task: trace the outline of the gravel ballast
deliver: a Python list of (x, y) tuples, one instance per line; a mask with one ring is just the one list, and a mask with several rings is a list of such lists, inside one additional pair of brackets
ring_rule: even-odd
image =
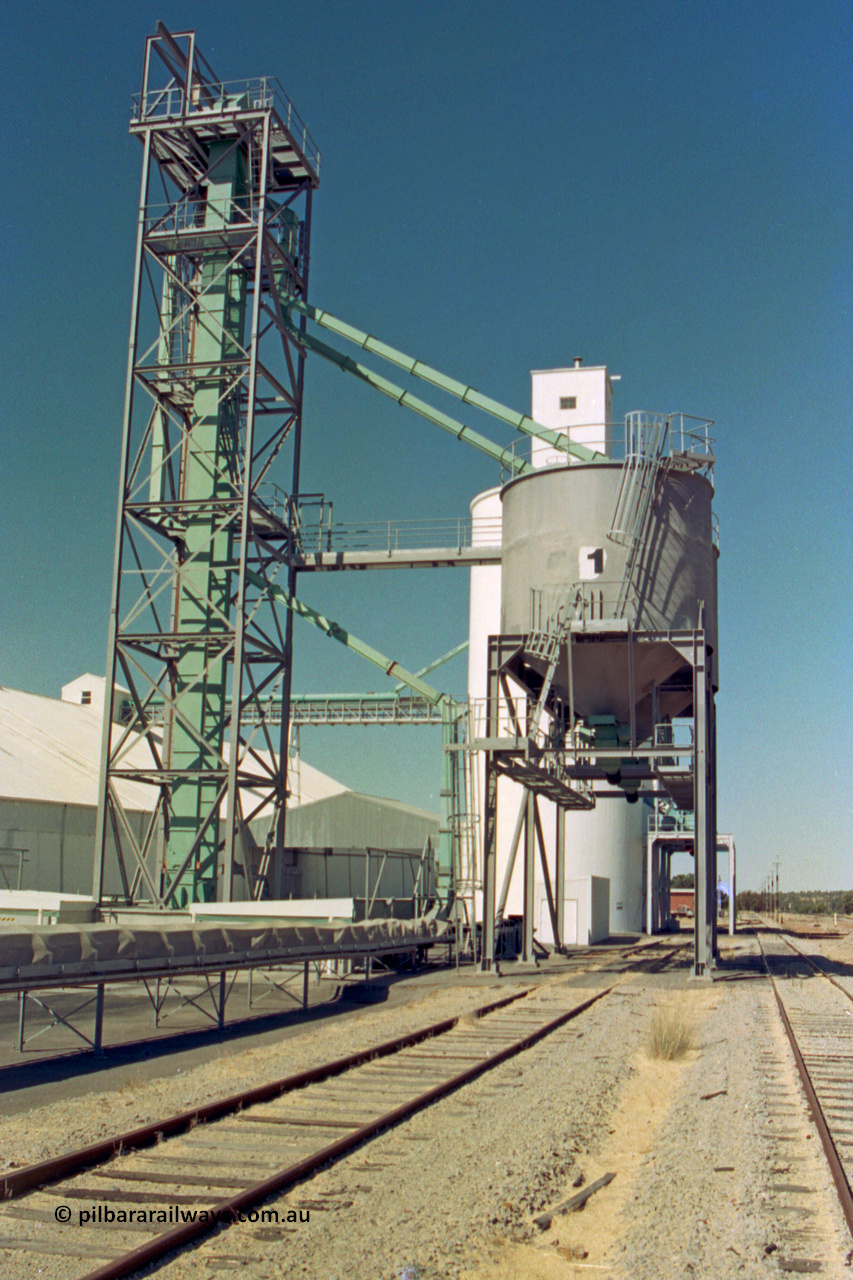
[[(171, 1280), (211, 1276), (238, 1267), (247, 1278), (336, 1280), (543, 1280), (587, 1276), (650, 1280), (666, 1277), (768, 1277), (790, 1268), (848, 1277), (845, 1259), (851, 1245), (792, 1064), (771, 991), (754, 969), (741, 981), (691, 982), (685, 966), (677, 972), (621, 978), (611, 994), (542, 1042), (268, 1203), (281, 1214), (282, 1226), (239, 1225), (220, 1232), (156, 1269)], [(496, 982), (436, 991), (413, 1007), (372, 1011), (347, 1028), (326, 1026), (281, 1048), (237, 1054), (169, 1081), (58, 1104), (4, 1124), (3, 1156), (23, 1164), (114, 1131), (318, 1062), (494, 999), (508, 989)], [(644, 1048), (652, 1016), (661, 1006), (694, 1023), (694, 1047), (680, 1062), (650, 1060)], [(544, 1231), (532, 1221), (608, 1171), (617, 1175), (577, 1213), (555, 1217)], [(589, 983), (562, 976), (539, 979), (564, 991), (567, 1007), (589, 993)], [(82, 1271), (71, 1259), (57, 1259), (49, 1274), (66, 1280)], [(284, 1214), (301, 1206), (308, 1220), (284, 1226)]]

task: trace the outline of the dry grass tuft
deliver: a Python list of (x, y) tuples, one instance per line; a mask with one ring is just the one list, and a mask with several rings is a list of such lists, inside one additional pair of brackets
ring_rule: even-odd
[(123, 1095), (135, 1093), (142, 1089), (148, 1080), (139, 1066), (128, 1071), (124, 1076), (118, 1086), (118, 1092)]
[(688, 1010), (679, 1005), (668, 1005), (654, 1009), (646, 1039), (646, 1050), (649, 1057), (653, 1059), (672, 1061), (680, 1060), (696, 1047), (696, 1031), (694, 1019)]

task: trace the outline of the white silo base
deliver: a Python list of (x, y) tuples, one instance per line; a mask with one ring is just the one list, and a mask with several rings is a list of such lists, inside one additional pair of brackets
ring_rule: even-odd
[(644, 927), (644, 863), (646, 816), (649, 811), (642, 802), (632, 805), (621, 799), (599, 800), (594, 810), (587, 812), (570, 812), (565, 815), (566, 880), (592, 876), (604, 877), (610, 880), (610, 933), (639, 933)]
[[(563, 911), (562, 929), (564, 946), (587, 946), (604, 940), (610, 935), (609, 908), (609, 882), (606, 878), (592, 876), (566, 881), (562, 907)], [(537, 922), (536, 935), (538, 941), (547, 946), (553, 945), (554, 940), (545, 884), (541, 882), (535, 886), (536, 918)]]

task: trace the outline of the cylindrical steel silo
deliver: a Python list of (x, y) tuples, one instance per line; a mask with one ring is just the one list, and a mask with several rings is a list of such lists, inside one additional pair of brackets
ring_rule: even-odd
[[(620, 462), (542, 468), (512, 480), (502, 491), (503, 524), (501, 598), (501, 631), (526, 634), (543, 626), (542, 617), (555, 617), (562, 606), (565, 617), (582, 597), (586, 616), (594, 624), (615, 617), (620, 596), (627, 594), (623, 615), (637, 631), (693, 630), (703, 624), (709, 648), (717, 650), (717, 553), (712, 541), (711, 482), (697, 472), (663, 468), (656, 486), (646, 539), (632, 571), (630, 591), (623, 591), (628, 548), (609, 536), (624, 469)], [(577, 644), (574, 651), (574, 709), (581, 717), (611, 715), (624, 723), (630, 719), (629, 674), (623, 655), (613, 647)], [(670, 645), (659, 643), (636, 646), (634, 680), (637, 729), (643, 735), (651, 730), (652, 686), (664, 683), (684, 662)], [(688, 686), (682, 695), (670, 689), (659, 706), (663, 715), (678, 716), (692, 702), (692, 691)], [(566, 697), (559, 675), (555, 689)]]

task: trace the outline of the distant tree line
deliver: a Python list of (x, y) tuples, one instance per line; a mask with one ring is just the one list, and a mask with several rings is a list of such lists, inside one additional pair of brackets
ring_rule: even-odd
[[(798, 914), (840, 914), (853, 916), (853, 891), (839, 890), (837, 891), (807, 891), (779, 892), (780, 911)], [(737, 910), (758, 912), (770, 908), (770, 902), (766, 901), (762, 893), (752, 890), (746, 890), (737, 894)]]

